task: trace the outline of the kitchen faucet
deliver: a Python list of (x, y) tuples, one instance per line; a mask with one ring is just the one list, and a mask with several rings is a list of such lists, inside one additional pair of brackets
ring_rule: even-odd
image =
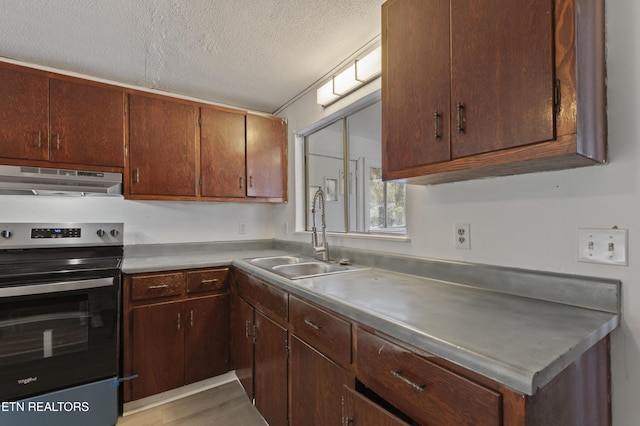
[[(329, 250), (326, 238), (326, 227), (325, 204), (325, 198), (324, 191), (320, 188), (314, 194), (312, 205), (312, 210), (311, 210), (313, 219), (312, 234), (312, 247), (314, 256), (318, 259), (325, 261), (329, 261)], [(318, 238), (316, 224), (316, 204), (317, 200), (321, 211), (322, 242), (321, 246), (318, 243)]]

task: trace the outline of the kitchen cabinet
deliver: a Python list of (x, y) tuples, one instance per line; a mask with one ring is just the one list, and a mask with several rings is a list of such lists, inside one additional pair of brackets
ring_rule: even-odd
[(602, 1), (570, 0), (523, 3), (495, 0), (487, 2), (436, 0), (388, 0), (382, 7), (383, 38), (382, 91), (383, 176), (385, 180), (402, 180), (409, 183), (426, 184), (573, 167), (602, 163), (606, 160), (606, 130), (604, 68), (604, 7)]
[(247, 156), (246, 163), (248, 184), (246, 193), (248, 197), (261, 197), (283, 201), (287, 201), (287, 127), (285, 121), (277, 117), (260, 115), (252, 113), (247, 113), (246, 122), (246, 150)]
[(124, 166), (125, 128), (125, 98), (123, 90), (107, 85), (58, 76), (54, 74), (0, 63), (0, 153), (4, 163), (22, 165), (46, 167), (74, 167), (112, 171), (122, 170)]
[(126, 195), (145, 198), (172, 197), (195, 197), (197, 179), (196, 161), (198, 129), (198, 109), (194, 104), (162, 97), (155, 97), (132, 93), (129, 97), (130, 120), (129, 125), (129, 158), (128, 179), (125, 174), (125, 189)]
[(325, 310), (308, 303), (290, 294), (290, 325), (291, 329), (290, 350), (290, 377), (291, 425), (334, 425), (342, 424), (342, 386), (354, 387), (354, 374), (350, 371), (352, 358), (351, 323)]
[(288, 333), (287, 329), (288, 307), (288, 294), (252, 276), (236, 270), (234, 274), (234, 308), (239, 309), (232, 313), (234, 323), (231, 328), (235, 331), (232, 346), (232, 365), (240, 371), (239, 377), (248, 395), (267, 422), (273, 426), (288, 425)]
[(229, 300), (227, 276), (228, 268), (217, 268), (183, 271), (126, 275), (124, 282), (124, 318), (123, 335), (124, 355), (123, 370), (125, 376), (138, 375), (135, 379), (124, 383), (124, 401), (128, 402), (212, 377), (229, 371)]

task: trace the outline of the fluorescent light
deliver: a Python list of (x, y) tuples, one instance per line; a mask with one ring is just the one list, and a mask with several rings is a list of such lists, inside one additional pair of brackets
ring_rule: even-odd
[(334, 92), (336, 95), (343, 96), (351, 91), (361, 83), (356, 79), (356, 68), (355, 63), (334, 77)]
[(318, 89), (317, 90), (317, 104), (325, 106), (331, 103), (336, 100), (340, 97), (334, 93), (333, 86), (333, 78)]
[(370, 80), (380, 74), (381, 68), (381, 47), (377, 47), (377, 48), (355, 63), (356, 69), (356, 79), (361, 82), (366, 82)]

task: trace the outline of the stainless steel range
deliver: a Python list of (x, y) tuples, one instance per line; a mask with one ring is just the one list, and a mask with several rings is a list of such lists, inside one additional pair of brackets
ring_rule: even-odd
[(117, 422), (118, 406), (118, 371), (121, 270), (123, 255), (123, 223), (84, 224), (72, 223), (0, 223), (0, 424), (20, 425), (111, 426)]

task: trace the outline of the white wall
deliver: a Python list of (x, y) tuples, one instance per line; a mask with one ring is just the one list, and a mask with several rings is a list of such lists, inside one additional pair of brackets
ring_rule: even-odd
[[(139, 244), (222, 241), (273, 238), (273, 207), (269, 204), (239, 203), (134, 201), (116, 197), (70, 197), (0, 196), (0, 222), (121, 222), (125, 224), (124, 240), (126, 245)], [(239, 234), (239, 222), (246, 223), (245, 234)]]
[[(617, 0), (607, 2), (607, 47), (609, 143), (609, 164), (573, 170), (488, 179), (426, 187), (410, 186), (408, 193), (408, 225), (411, 242), (391, 242), (331, 236), (330, 243), (382, 251), (409, 253), (413, 255), (620, 279), (623, 284), (623, 325), (612, 334), (613, 421), (615, 425), (637, 425), (640, 418), (640, 344), (640, 157), (637, 140), (640, 136), (640, 86), (638, 82), (640, 54), (640, 3), (636, 0)], [(378, 81), (325, 110), (315, 105), (314, 93), (307, 94), (279, 114), (289, 119), (290, 141), (290, 204), (274, 206), (276, 238), (307, 241), (309, 235), (285, 233), (284, 222), (296, 223), (296, 196), (301, 184), (293, 180), (294, 171), (300, 171), (299, 159), (301, 147), (295, 139), (295, 133), (332, 114), (356, 98), (370, 93), (380, 87)], [(576, 262), (576, 230), (581, 227), (610, 228), (614, 226), (629, 230), (629, 267), (604, 266)], [(453, 232), (454, 223), (471, 223), (471, 250), (455, 250)]]

